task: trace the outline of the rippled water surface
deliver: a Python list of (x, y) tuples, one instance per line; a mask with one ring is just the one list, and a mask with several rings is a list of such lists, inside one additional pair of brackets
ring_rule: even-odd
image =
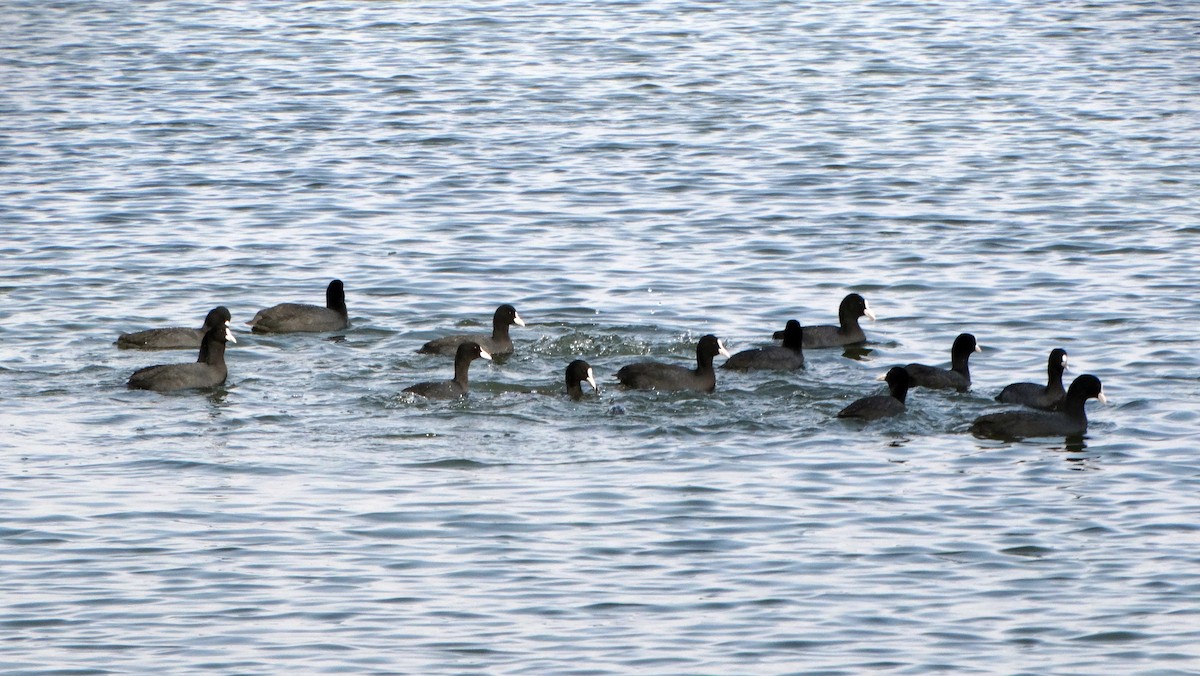
[[(805, 672), (1196, 673), (1200, 671), (1199, 364), (1200, 155), (1198, 14), (1185, 2), (496, 2), (15, 2), (0, 7), (0, 383), (0, 628), (0, 669), (7, 673), (774, 673)], [(866, 295), (877, 315), (864, 350), (809, 350), (807, 369), (793, 374), (721, 374), (715, 395), (625, 393), (614, 386), (615, 369), (648, 356), (687, 365), (699, 335), (717, 333), (734, 351), (764, 343), (789, 318), (822, 325), (849, 291)], [(1042, 379), (1051, 348), (1067, 349), (1072, 371), (1100, 376), (1111, 403), (1090, 403), (1086, 438), (981, 442), (965, 430), (1007, 382)], [(194, 354), (117, 350), (116, 334), (154, 326), (197, 325), (215, 304), (229, 306), (238, 332), (224, 388), (168, 395), (124, 389), (132, 370)], [(906, 416), (864, 426), (833, 418), (892, 364), (948, 362), (950, 341), (963, 330), (979, 337), (970, 393), (911, 392)], [(525, 318), (511, 359), (473, 365), (469, 400), (429, 403), (399, 393), (417, 381), (450, 377), (449, 361), (415, 353), (424, 341), (453, 330), (483, 329), (499, 303), (512, 302)], [(282, 301), (317, 302), (331, 278), (344, 279), (353, 327), (336, 335), (253, 336), (244, 325), (257, 309)], [(563, 366), (580, 356), (593, 364), (604, 392), (577, 404), (558, 396)]]

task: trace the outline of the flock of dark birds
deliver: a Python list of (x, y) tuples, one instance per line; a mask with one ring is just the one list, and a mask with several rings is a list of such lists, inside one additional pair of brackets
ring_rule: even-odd
[[(804, 366), (804, 349), (843, 347), (867, 341), (858, 318), (875, 318), (862, 295), (851, 293), (839, 305), (839, 325), (804, 326), (792, 319), (772, 337), (783, 342), (730, 354), (715, 335), (701, 336), (696, 347), (696, 368), (645, 360), (619, 368), (616, 379), (626, 388), (644, 390), (714, 392), (717, 384), (713, 361), (717, 355), (728, 357), (721, 368), (737, 370), (795, 370)], [(1085, 402), (1092, 397), (1106, 402), (1098, 377), (1081, 374), (1064, 390), (1062, 378), (1067, 365), (1067, 353), (1055, 348), (1049, 355), (1047, 384), (1024, 382), (1006, 386), (995, 399), (1024, 408), (977, 417), (969, 431), (978, 436), (1004, 439), (1081, 436), (1087, 429)], [(200, 349), (197, 362), (151, 366), (135, 371), (128, 380), (128, 388), (161, 391), (216, 387), (228, 377), (224, 354), (227, 342), (237, 342), (229, 328), (231, 313), (223, 305), (210, 310), (201, 329), (162, 328), (121, 335), (115, 343), (124, 349)], [(968, 358), (980, 349), (973, 334), (962, 333), (953, 341), (950, 369), (915, 363), (891, 368), (881, 379), (886, 382), (890, 393), (860, 398), (839, 411), (838, 418), (872, 420), (904, 414), (908, 390), (918, 387), (965, 392), (971, 385)], [(508, 327), (526, 325), (512, 305), (504, 304), (495, 310), (491, 335), (452, 335), (427, 342), (417, 352), (454, 357), (454, 377), (450, 380), (419, 383), (403, 390), (430, 399), (455, 399), (469, 395), (468, 369), (472, 360), (510, 354), (514, 349)], [(342, 281), (334, 280), (327, 286), (325, 306), (286, 302), (259, 311), (248, 324), (258, 333), (333, 332), (350, 326)], [(591, 367), (581, 359), (568, 364), (565, 375), (567, 395), (576, 400), (584, 397), (582, 382), (600, 392)]]

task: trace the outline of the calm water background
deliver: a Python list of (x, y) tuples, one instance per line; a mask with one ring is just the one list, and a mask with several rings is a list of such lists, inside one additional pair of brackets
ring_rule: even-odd
[[(197, 673), (464, 672), (515, 673), (1200, 672), (1200, 463), (1197, 446), (1200, 143), (1200, 14), (1189, 3), (1129, 2), (378, 2), (13, 2), (0, 7), (0, 383), (0, 669), (7, 673)], [(237, 325), (276, 301), (319, 301), (330, 278), (345, 279), (353, 327), (341, 336), (239, 336), (224, 389), (166, 396), (124, 389), (129, 372), (147, 364), (193, 360), (191, 353), (117, 351), (118, 332), (199, 322), (214, 304), (230, 306)], [(687, 364), (698, 336), (716, 332), (735, 350), (760, 344), (789, 318), (827, 324), (845, 292), (863, 292), (878, 314), (866, 352), (812, 351), (804, 373), (724, 375), (714, 396), (628, 394), (611, 387), (615, 369), (647, 355)], [(979, 442), (963, 430), (1006, 382), (1042, 379), (1047, 352), (1067, 348), (1073, 373), (1100, 375), (1112, 404), (1088, 404), (1093, 423), (1084, 441)], [(513, 302), (528, 322), (506, 364), (475, 364), (473, 396), (464, 403), (422, 403), (398, 394), (409, 383), (449, 376), (449, 362), (415, 354), (421, 342), (456, 328), (484, 326), (498, 303)], [(944, 363), (960, 330), (979, 336), (971, 394), (912, 393), (905, 418), (859, 427), (832, 417), (894, 363)], [(563, 366), (578, 355), (590, 360), (606, 388), (599, 402), (556, 398)]]

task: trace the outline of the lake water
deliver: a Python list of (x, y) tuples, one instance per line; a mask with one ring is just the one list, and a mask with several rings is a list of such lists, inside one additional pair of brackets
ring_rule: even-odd
[[(1195, 338), (1200, 328), (1200, 54), (1195, 6), (1154, 2), (384, 2), (110, 3), (16, 0), (1, 7), (0, 180), (0, 669), (6, 673), (988, 673), (1200, 673), (1200, 359)], [(841, 297), (859, 291), (877, 313), (864, 351), (812, 350), (798, 374), (721, 374), (715, 395), (623, 393), (612, 379), (619, 366), (648, 357), (690, 364), (697, 337), (714, 332), (734, 351), (764, 343), (788, 319), (831, 324)], [(1067, 349), (1071, 371), (1101, 377), (1110, 405), (1091, 402), (1085, 440), (978, 441), (965, 430), (1007, 382), (1044, 379), (1047, 352)], [(230, 307), (238, 334), (223, 389), (166, 395), (124, 389), (125, 379), (142, 365), (195, 359), (192, 353), (117, 350), (118, 333), (156, 326), (197, 325), (215, 304)], [(449, 377), (450, 361), (415, 353), (428, 338), (486, 324), (501, 302), (514, 303), (529, 326), (513, 330), (517, 353), (502, 364), (475, 362), (468, 401), (423, 403), (399, 392), (417, 381)], [(833, 418), (895, 363), (947, 363), (955, 334), (978, 336), (971, 393), (911, 392), (906, 416), (863, 426)], [(319, 302), (331, 278), (344, 279), (353, 328), (334, 335), (255, 336), (243, 325), (257, 309), (283, 301)], [(604, 392), (577, 404), (557, 396), (563, 367), (576, 356), (592, 363)]]

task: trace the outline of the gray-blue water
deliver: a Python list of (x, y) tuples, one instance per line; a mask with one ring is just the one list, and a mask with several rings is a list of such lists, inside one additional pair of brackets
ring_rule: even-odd
[[(1200, 359), (1196, 356), (1200, 277), (1200, 12), (1187, 2), (353, 2), (9, 2), (0, 10), (0, 669), (6, 673), (1028, 673), (1200, 673)], [(764, 343), (788, 319), (828, 324), (846, 292), (862, 292), (878, 315), (865, 352), (813, 351), (799, 374), (721, 374), (715, 395), (622, 393), (612, 373), (646, 356), (687, 364), (699, 335), (717, 333), (733, 351)], [(1007, 382), (1043, 379), (1047, 352), (1067, 348), (1073, 375), (1098, 374), (1111, 403), (1091, 402), (1085, 440), (977, 441), (965, 429)], [(111, 343), (123, 330), (198, 324), (215, 304), (228, 305), (239, 333), (223, 389), (168, 395), (124, 389), (129, 373), (145, 365), (194, 359), (193, 353), (120, 351)], [(527, 322), (507, 363), (473, 365), (471, 398), (461, 403), (424, 403), (399, 393), (408, 384), (449, 376), (449, 361), (415, 354), (425, 339), (486, 323), (498, 303), (513, 302)], [(906, 416), (862, 427), (833, 417), (892, 364), (948, 362), (950, 341), (963, 330), (978, 336), (971, 393), (912, 392)], [(353, 327), (337, 335), (252, 336), (243, 325), (257, 309), (283, 301), (319, 302), (331, 278), (344, 279)], [(591, 361), (603, 396), (576, 404), (554, 395), (572, 358)]]

